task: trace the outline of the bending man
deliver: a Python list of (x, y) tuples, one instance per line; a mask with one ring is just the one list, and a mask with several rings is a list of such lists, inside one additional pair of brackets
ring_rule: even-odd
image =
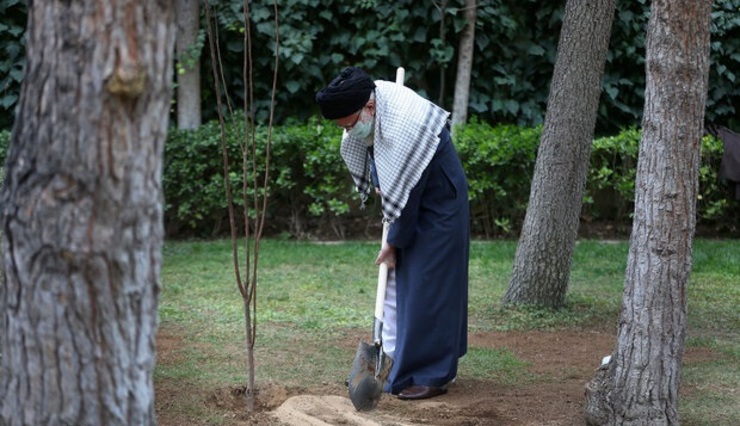
[(377, 180), (382, 203), (384, 220), (390, 224), (387, 242), (380, 251), (376, 263), (386, 262), (395, 272), (395, 292), (389, 291), (386, 296), (396, 300), (386, 300), (383, 342), (393, 342), (393, 336), (385, 336), (385, 328), (396, 332), (394, 350), (388, 354), (395, 361), (385, 390), (403, 399), (412, 400), (428, 398), (446, 393), (448, 384), (457, 376), (458, 361), (467, 351), (468, 264), (469, 256), (469, 210), (467, 180), (449, 133), (449, 113), (403, 85), (381, 80), (374, 81), (360, 68), (348, 67), (315, 95), (323, 117), (333, 120), (345, 130), (341, 146), (341, 154), (356, 185), (364, 205), (374, 188), (373, 180)]

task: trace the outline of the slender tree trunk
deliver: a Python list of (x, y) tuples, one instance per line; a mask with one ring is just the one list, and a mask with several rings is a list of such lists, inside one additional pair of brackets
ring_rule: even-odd
[(453, 132), (455, 125), (466, 123), (468, 118), (468, 109), (470, 89), (470, 84), (475, 44), (476, 8), (476, 0), (465, 0), (465, 16), (467, 23), (461, 34), (460, 43), (458, 51), (458, 62), (452, 116)]
[(5, 283), (0, 289), (1, 335), (0, 422), (6, 426), (79, 425), (155, 425), (153, 381), (161, 257), (163, 201), (161, 180), (163, 147), (166, 136), (171, 89), (174, 35), (173, 14), (170, 2), (137, 0), (81, 1), (67, 2), (29, 1), (27, 40), (27, 66), (6, 165), (7, 176), (2, 191), (2, 215)]
[(195, 129), (201, 125), (200, 51), (193, 50), (197, 45), (197, 38), (199, 33), (200, 15), (200, 0), (175, 0), (177, 30), (176, 41), (176, 53), (180, 66), (177, 77), (177, 124), (179, 129)]
[[(440, 12), (439, 39), (444, 44), (446, 37), (446, 17), (448, 0), (440, 0), (439, 4), (435, 1), (433, 2), (439, 11)], [(439, 93), (437, 104), (442, 105), (444, 104), (444, 100), (446, 88), (445, 81), (446, 83), (446, 72), (447, 64), (444, 62), (440, 62)]]
[(615, 7), (615, 0), (568, 0), (561, 32), (545, 122), (533, 178), (528, 207), (516, 254), (510, 284), (504, 298), (504, 303), (517, 303), (556, 307), (564, 304), (574, 247), (577, 236), (584, 187), (586, 180), (604, 67)]
[(711, 0), (683, 1), (653, 0), (647, 35), (645, 110), (636, 181), (635, 210), (616, 351), (609, 364), (594, 377), (587, 387), (587, 421), (593, 425), (679, 425), (678, 401), (687, 317), (686, 288), (692, 266), (692, 245), (695, 228), (698, 175), (708, 81)]

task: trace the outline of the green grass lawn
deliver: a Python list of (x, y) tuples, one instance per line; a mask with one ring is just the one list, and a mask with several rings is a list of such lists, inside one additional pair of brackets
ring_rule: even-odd
[[(261, 246), (257, 290), (257, 382), (278, 381), (287, 386), (317, 386), (317, 378), (334, 376), (338, 365), (346, 365), (354, 354), (352, 329), (370, 332), (377, 272), (373, 262), (379, 244), (372, 242), (347, 242), (334, 244), (265, 240)], [(206, 387), (217, 388), (245, 382), (244, 315), (243, 303), (235, 282), (230, 240), (202, 242), (167, 242), (164, 249), (160, 318), (163, 328), (178, 331), (186, 341), (180, 355), (182, 362), (157, 368), (154, 379), (178, 378), (197, 382)], [(593, 329), (616, 333), (629, 242), (580, 241), (575, 250), (566, 307), (559, 310), (501, 307), (500, 302), (508, 285), (516, 246), (516, 241), (474, 241), (471, 247), (470, 272), (470, 331)], [(694, 250), (694, 266), (688, 287), (689, 318), (687, 346), (708, 348), (723, 355), (683, 368), (683, 383), (699, 390), (681, 397), (681, 412), (685, 425), (740, 424), (740, 309), (740, 243), (733, 241), (696, 240)], [(471, 352), (465, 368), (475, 370), (476, 378), (490, 375), (491, 365), (497, 365), (496, 375), (504, 374), (503, 381), (523, 380), (520, 362), (506, 351)], [(331, 346), (322, 351), (307, 350), (314, 346), (345, 340), (347, 344)], [(303, 345), (307, 348), (303, 357), (287, 356)]]

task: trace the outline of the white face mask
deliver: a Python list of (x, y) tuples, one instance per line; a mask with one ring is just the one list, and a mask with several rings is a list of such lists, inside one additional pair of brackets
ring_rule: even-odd
[(360, 118), (356, 124), (347, 132), (351, 136), (362, 139), (366, 139), (374, 130), (374, 117), (368, 118), (364, 109), (361, 114)]

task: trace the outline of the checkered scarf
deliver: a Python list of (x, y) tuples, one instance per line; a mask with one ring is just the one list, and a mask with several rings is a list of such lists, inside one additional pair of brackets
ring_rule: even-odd
[[(410, 191), (416, 186), (422, 174), (434, 155), (439, 141), (439, 134), (447, 123), (449, 113), (406, 87), (392, 82), (377, 80), (375, 92), (375, 122), (373, 147), (375, 164), (381, 190), (384, 221), (391, 223), (399, 217), (408, 199)], [(371, 159), (367, 144), (362, 139), (351, 136), (344, 132), (340, 152), (356, 185), (363, 208), (373, 188), (370, 176), (370, 163)]]

